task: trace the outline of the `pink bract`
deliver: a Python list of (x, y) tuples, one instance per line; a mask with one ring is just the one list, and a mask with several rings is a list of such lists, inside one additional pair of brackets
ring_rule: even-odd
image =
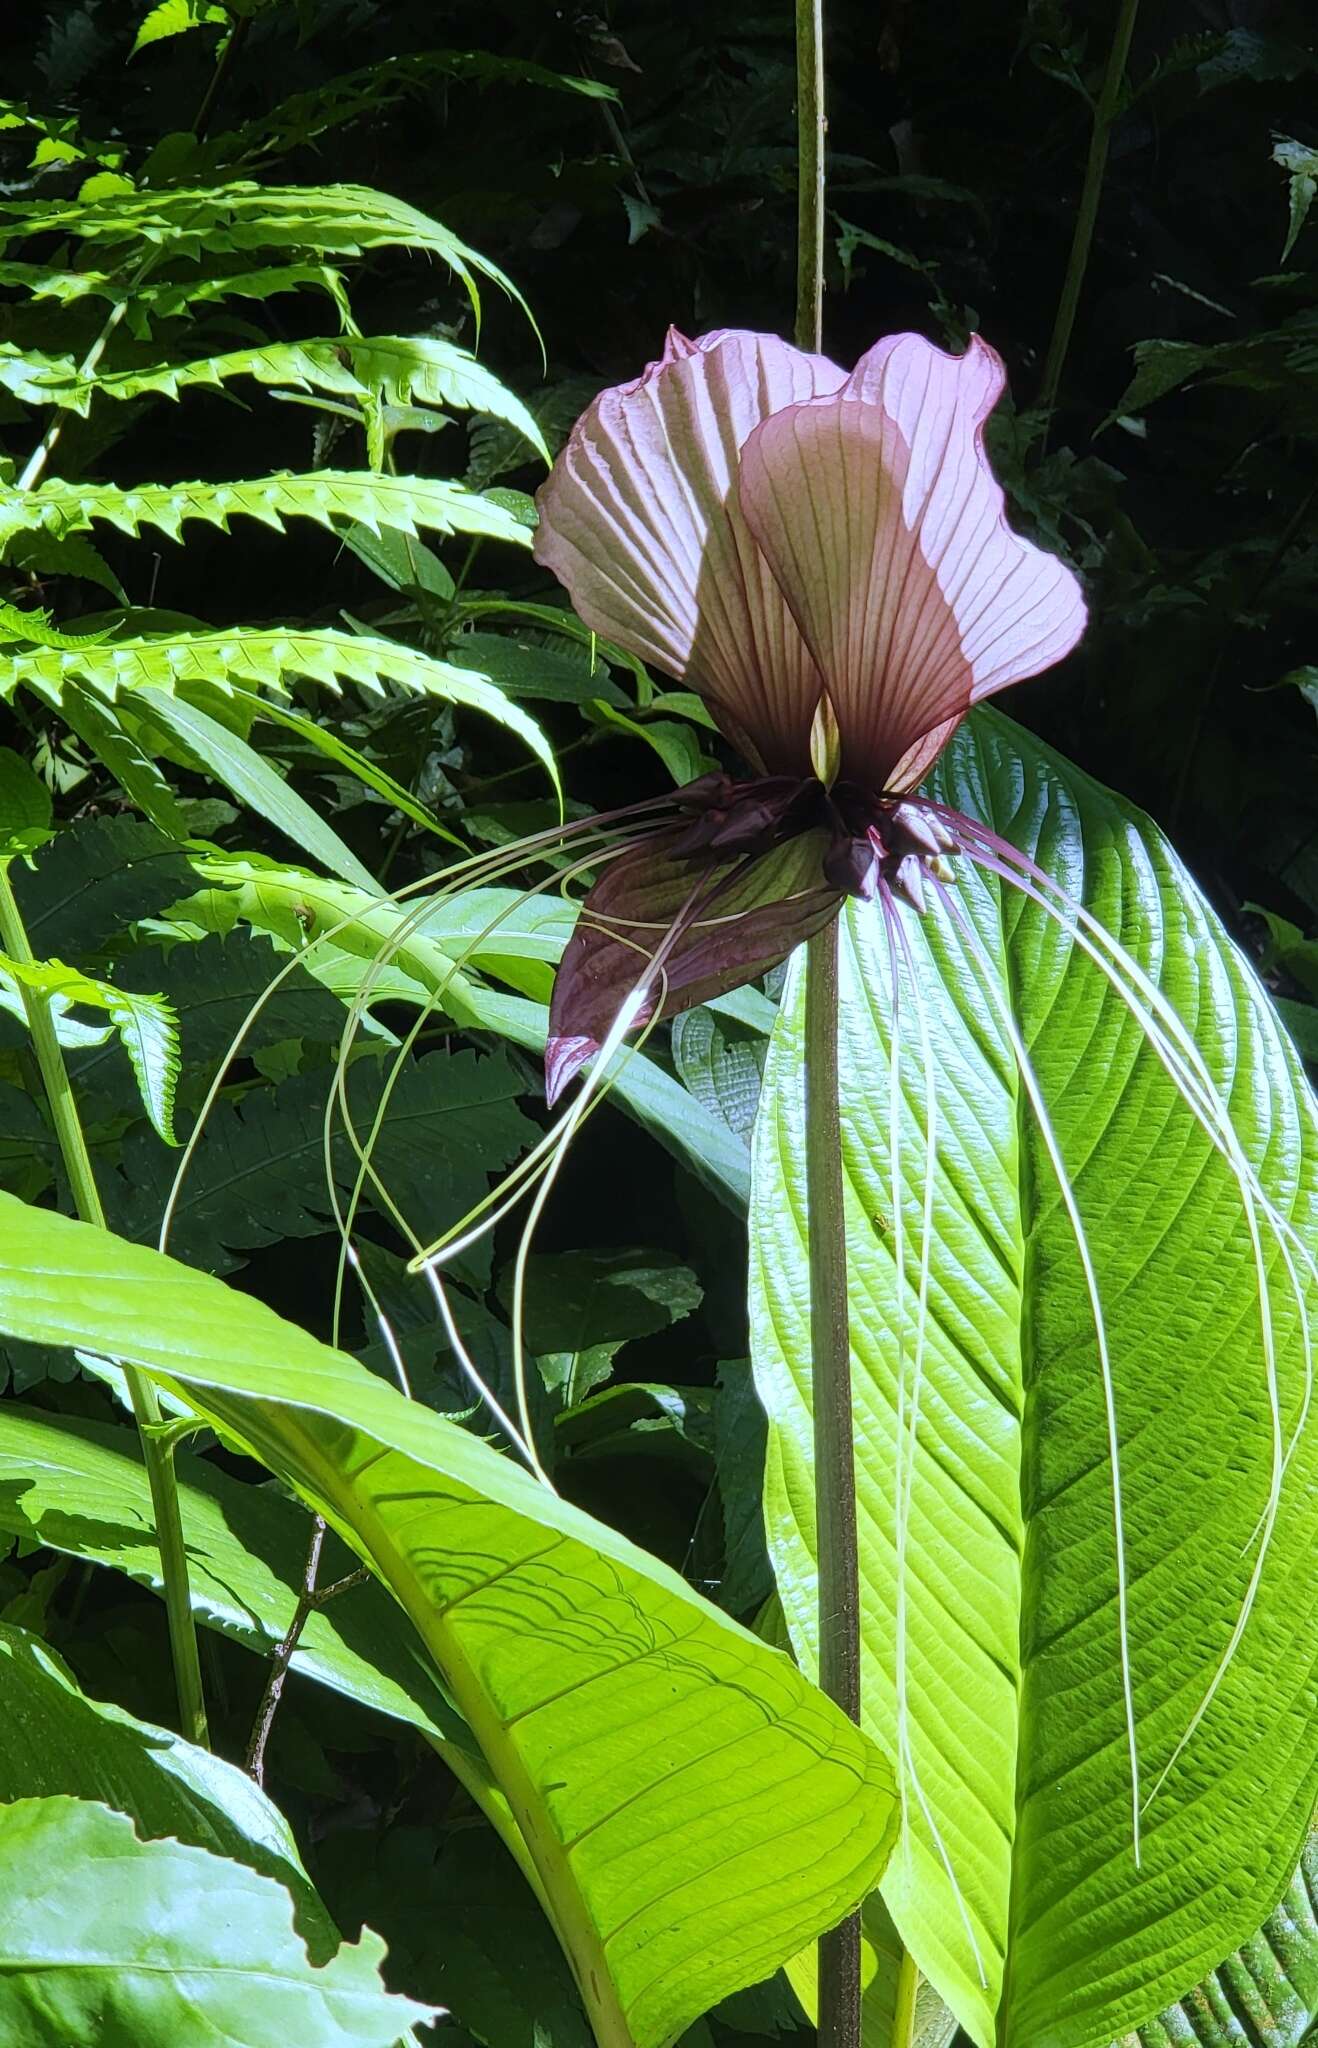
[(1078, 640), (1086, 619), (1078, 580), (1065, 566), (1012, 531), (983, 447), (982, 426), (1004, 386), (999, 357), (976, 337), (958, 358), (911, 334), (882, 339), (850, 373), (771, 337), (726, 329), (691, 341), (671, 331), (662, 358), (633, 383), (602, 392), (578, 423), (540, 494), (536, 557), (562, 581), (586, 624), (700, 693), (725, 734), (759, 773), (810, 775), (809, 731), (822, 693), (829, 693), (841, 738), (841, 778), (880, 796), (912, 788), (974, 702), (1057, 662)]

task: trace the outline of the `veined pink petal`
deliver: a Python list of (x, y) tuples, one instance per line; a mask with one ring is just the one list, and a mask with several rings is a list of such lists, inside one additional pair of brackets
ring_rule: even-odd
[(808, 761), (808, 733), (820, 689), (820, 678), (780, 591), (748, 529), (736, 488), (739, 452), (753, 429), (784, 407), (842, 389), (846, 374), (821, 357), (805, 354), (774, 337), (723, 329), (692, 342), (672, 331), (663, 358), (634, 383), (603, 392), (579, 421), (540, 494), (535, 558), (560, 578), (584, 623), (702, 693), (732, 741), (765, 773), (801, 772)]
[[(838, 912), (843, 893), (822, 879), (827, 834), (814, 828), (764, 853), (708, 872), (701, 891), (701, 864), (665, 854), (666, 844), (685, 835), (685, 826), (655, 835), (613, 860), (585, 899), (556, 975), (551, 1001), (546, 1062), (547, 1092), (551, 1105), (581, 1066), (599, 1049), (631, 991), (647, 977), (647, 963), (678, 925), (663, 960), (663, 975), (653, 975), (653, 999), (636, 1022), (645, 1022), (659, 1010), (665, 1018), (742, 986), (770, 969)], [(692, 905), (693, 891), (704, 897), (704, 906)]]
[(982, 449), (982, 426), (1003, 388), (1003, 367), (994, 352), (974, 337), (963, 357), (948, 356), (917, 335), (901, 335), (877, 343), (837, 393), (782, 409), (754, 430), (741, 452), (740, 495), (747, 522), (790, 605), (831, 696), (842, 740), (842, 775), (876, 790), (908, 787), (929, 766), (936, 727), (943, 742), (973, 702), (1058, 661), (1080, 638), (1086, 615), (1078, 581), (1065, 565), (1013, 532), (1005, 521), (1004, 499)]

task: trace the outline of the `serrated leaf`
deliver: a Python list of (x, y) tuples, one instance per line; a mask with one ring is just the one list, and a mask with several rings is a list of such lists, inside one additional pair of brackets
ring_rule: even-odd
[(539, 429), (525, 405), (468, 352), (443, 338), (345, 335), (337, 338), (261, 344), (187, 362), (171, 362), (91, 376), (85, 375), (71, 357), (52, 358), (0, 343), (0, 387), (31, 405), (52, 404), (86, 416), (96, 398), (125, 403), (150, 395), (174, 399), (191, 390), (221, 390), (233, 379), (250, 378), (264, 386), (323, 392), (360, 402), (377, 397), (392, 406), (418, 405), (489, 413), (509, 423), (547, 460), (547, 452)]
[(286, 678), (303, 676), (336, 690), (344, 680), (377, 693), (385, 682), (477, 709), (513, 731), (542, 760), (557, 790), (558, 778), (552, 750), (537, 724), (488, 680), (385, 639), (330, 630), (234, 628), (228, 631), (180, 631), (149, 638), (123, 638), (77, 648), (39, 649), (15, 653), (0, 663), (0, 697), (29, 687), (57, 708), (68, 680), (78, 681), (110, 698), (148, 688), (171, 691), (216, 684), (226, 677), (254, 689), (280, 689)]
[(399, 247), (439, 257), (461, 278), (478, 310), (477, 274), (492, 279), (520, 304), (520, 295), (501, 270), (440, 224), (396, 197), (353, 184), (313, 186), (264, 186), (246, 181), (199, 188), (176, 188), (121, 195), (108, 203), (0, 201), (0, 238), (13, 241), (34, 233), (56, 233), (87, 241), (154, 246), (176, 256), (270, 248), (295, 249), (318, 255), (358, 256), (375, 247)]
[(92, 1802), (56, 1796), (0, 1806), (0, 1855), (4, 1860), (7, 1918), (0, 1944), (0, 2037), (36, 2048), (68, 2048), (72, 2042), (133, 2042), (135, 2048), (194, 2048), (222, 2038), (228, 2048), (281, 2048), (290, 2040), (315, 2040), (319, 2048), (393, 2048), (405, 2028), (434, 2017), (433, 2010), (385, 1991), (379, 1976), (384, 1944), (368, 1933), (317, 1970), (293, 1932), (290, 1897), (280, 1886), (244, 1866), (172, 1840), (139, 1841), (128, 1818)]
[[(863, 1583), (863, 1701), (868, 1726), (904, 1760), (907, 1826), (883, 1893), (916, 1960), (979, 2042), (1089, 2048), (1146, 2019), (1259, 1926), (1292, 1873), (1318, 1780), (1313, 1627), (1295, 1605), (1318, 1539), (1314, 1431), (1295, 1442), (1255, 1596), (1224, 1681), (1207, 1697), (1247, 1601), (1273, 1470), (1273, 1434), (1255, 1265), (1238, 1184), (1176, 1092), (1138, 1024), (1067, 930), (960, 858), (955, 896), (990, 966), (942, 907), (901, 917), (916, 967), (902, 982), (897, 1190), (890, 1171), (891, 960), (878, 914), (853, 910), (844, 921), (841, 1085)], [(1115, 932), (1193, 1033), (1266, 1194), (1297, 1232), (1296, 1272), (1313, 1237), (1318, 1147), (1312, 1096), (1255, 979), (1152, 824), (1007, 721), (981, 712), (947, 749), (934, 783), (944, 800), (1008, 836)], [(801, 972), (792, 977), (769, 1061), (752, 1173), (752, 1321), (757, 1379), (770, 1420), (765, 1519), (793, 1643), (812, 1669), (816, 1632), (802, 1127)], [(1122, 1671), (1110, 1441), (1091, 1303), (1068, 1214), (1019, 1074), (1003, 1012), (1017, 1019), (1082, 1216), (1105, 1316), (1120, 1459), (1134, 1725), (1145, 1811), (1137, 1866)], [(936, 1107), (934, 1204), (918, 1430), (907, 1520), (905, 1714), (896, 1706), (897, 1514), (914, 1399), (928, 1089)], [(1283, 1260), (1263, 1231), (1284, 1445), (1308, 1397), (1304, 1327)], [(917, 1016), (922, 1001), (932, 1038), (927, 1082)], [(900, 1216), (905, 1286), (895, 1273)]]
[(0, 953), (0, 978), (10, 986), (62, 1005), (91, 1007), (108, 1014), (132, 1067), (142, 1103), (153, 1128), (166, 1145), (175, 1145), (172, 1116), (180, 1066), (176, 1019), (162, 996), (125, 990), (54, 960), (25, 962)]
[(16, 863), (9, 873), (34, 952), (60, 952), (77, 958), (98, 952), (139, 919), (153, 916), (196, 888), (196, 876), (180, 848), (146, 822), (128, 817), (83, 818), (62, 830), (40, 850), (31, 863)]
[[(221, 1100), (211, 1112), (171, 1218), (170, 1244), (180, 1257), (219, 1272), (242, 1263), (235, 1255), (286, 1239), (314, 1235), (330, 1227), (332, 1198), (325, 1181), (324, 1118), (332, 1075), (322, 1067), (238, 1100)], [(373, 1168), (398, 1206), (420, 1232), (431, 1236), (488, 1192), (489, 1179), (535, 1142), (535, 1129), (515, 1105), (523, 1086), (504, 1055), (435, 1052), (404, 1064), (390, 1092), (372, 1154)], [(127, 1140), (122, 1161), (127, 1190), (107, 1182), (106, 1200), (125, 1233), (154, 1243), (175, 1167), (141, 1134)], [(344, 1082), (354, 1125), (364, 1143), (381, 1106), (389, 1070), (381, 1060), (354, 1063)], [(336, 1139), (332, 1154), (335, 1187), (342, 1198), (352, 1195), (359, 1162), (336, 1115)]]
[(210, 0), (157, 0), (138, 27), (129, 55), (134, 57), (143, 48), (202, 26), (222, 26), (228, 23), (229, 17), (224, 8)]
[(180, 542), (187, 522), (203, 522), (228, 533), (232, 518), (250, 518), (283, 533), (286, 519), (309, 519), (329, 528), (355, 520), (377, 535), (382, 527), (413, 536), (424, 530), (448, 534), (459, 532), (528, 546), (530, 537), (524, 525), (492, 499), (445, 480), (350, 471), (320, 470), (301, 475), (284, 473), (248, 480), (151, 485), (128, 489), (109, 484), (55, 480), (25, 492), (0, 487), (0, 537), (36, 526), (58, 536), (104, 522), (133, 537), (151, 527)]

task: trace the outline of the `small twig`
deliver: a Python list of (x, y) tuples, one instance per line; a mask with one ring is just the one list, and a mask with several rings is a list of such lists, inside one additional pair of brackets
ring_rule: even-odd
[(245, 1769), (259, 1787), (264, 1788), (265, 1758), (266, 1750), (293, 1657), (310, 1616), (369, 1576), (365, 1565), (324, 1588), (318, 1587), (317, 1580), (326, 1529), (325, 1520), (317, 1514), (313, 1519), (300, 1592), (290, 1624), (273, 1654), (269, 1675), (254, 1722), (245, 1757)]

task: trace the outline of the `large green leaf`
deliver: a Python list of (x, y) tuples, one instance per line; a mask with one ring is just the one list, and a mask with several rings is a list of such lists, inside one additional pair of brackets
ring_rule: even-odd
[(385, 1992), (378, 1975), (384, 1944), (368, 1933), (321, 1968), (313, 1967), (293, 1931), (290, 1898), (276, 1883), (244, 1866), (174, 1840), (139, 1841), (129, 1819), (93, 1802), (60, 1796), (0, 1805), (0, 1857), (4, 1870), (5, 1923), (0, 1938), (0, 2038), (18, 2048), (68, 2048), (93, 2041), (103, 2048), (282, 2048), (289, 2042), (314, 2042), (317, 2048), (393, 2048), (406, 2028), (431, 2016), (429, 2009)]
[[(1292, 1873), (1315, 1796), (1314, 1658), (1315, 1433), (1295, 1445), (1244, 1636), (1183, 1752), (1177, 1748), (1212, 1685), (1248, 1599), (1275, 1462), (1257, 1276), (1240, 1190), (1126, 1008), (1072, 935), (959, 857), (955, 897), (982, 947), (987, 974), (946, 906), (901, 916), (916, 973), (902, 972), (898, 1201), (890, 1173), (891, 956), (878, 913), (854, 909), (843, 922), (842, 1105), (863, 1586), (865, 1722), (903, 1766), (905, 1835), (883, 1889), (905, 1941), (976, 2040), (1006, 2048), (1088, 2048), (1149, 2017), (1259, 1927)], [(1116, 933), (1192, 1030), (1268, 1197), (1311, 1243), (1318, 1150), (1306, 1082), (1257, 984), (1153, 826), (1048, 751), (991, 714), (975, 719), (943, 760), (937, 791), (1023, 848)], [(814, 1668), (816, 1624), (802, 1115), (803, 972), (797, 964), (770, 1058), (753, 1165), (752, 1286), (756, 1376), (770, 1420), (765, 1519), (796, 1651)], [(1143, 1813), (1141, 1862), (1135, 1859), (1107, 1416), (1093, 1316), (1073, 1229), (1013, 1055), (1005, 1014), (1014, 1013), (1075, 1192), (1105, 1308), (1124, 1499), (1129, 1651)], [(1286, 1267), (1265, 1227), (1263, 1256), (1277, 1356), (1282, 1438), (1289, 1442), (1307, 1402), (1306, 1346)], [(919, 1343), (926, 1106), (920, 1002), (927, 1018), (935, 1119), (927, 1320)], [(918, 1450), (905, 1488), (919, 1352)], [(897, 1498), (909, 1498), (900, 1600)], [(898, 1645), (905, 1646), (904, 1714), (898, 1711)], [(900, 1220), (906, 1285), (896, 1280)]]
[(238, 1437), (319, 1509), (370, 1562), (411, 1617), (512, 1807), (602, 2047), (660, 2048), (725, 1993), (757, 1980), (838, 1919), (879, 1877), (896, 1823), (891, 1776), (880, 1754), (791, 1664), (703, 1600), (675, 1573), (537, 1483), (473, 1435), (441, 1419), (248, 1297), (143, 1248), (0, 1195), (0, 1327), (26, 1340), (103, 1349), (158, 1376)]
[(1318, 2014), (1318, 1834), (1313, 1833), (1296, 1874), (1278, 1906), (1259, 1932), (1168, 2010), (1123, 2039), (1119, 2048), (1182, 2048), (1182, 2044), (1197, 2044), (1197, 2048), (1298, 2048), (1310, 2040)]
[(292, 1895), (299, 1929), (317, 1963), (335, 1952), (341, 1939), (303, 1868), (288, 1822), (247, 1774), (165, 1729), (141, 1722), (119, 1708), (86, 1698), (62, 1663), (39, 1638), (0, 1624), (0, 1709), (6, 1736), (0, 1752), (0, 1803), (61, 1795), (98, 1801), (130, 1817), (143, 1840), (170, 1837), (247, 1864), (279, 1882)]

